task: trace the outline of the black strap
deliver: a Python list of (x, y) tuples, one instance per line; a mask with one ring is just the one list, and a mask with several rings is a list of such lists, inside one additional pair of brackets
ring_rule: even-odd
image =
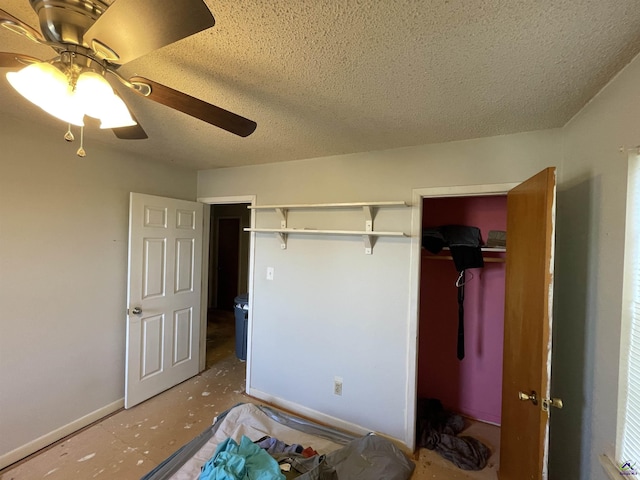
[(458, 279), (458, 290), (457, 294), (458, 302), (458, 327), (457, 350), (457, 359), (462, 360), (465, 356), (464, 333), (464, 305), (463, 307), (464, 299), (465, 271), (462, 270)]

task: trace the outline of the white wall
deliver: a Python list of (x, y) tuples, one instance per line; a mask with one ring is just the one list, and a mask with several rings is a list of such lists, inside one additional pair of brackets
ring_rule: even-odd
[(128, 217), (128, 193), (132, 191), (195, 200), (196, 174), (108, 151), (95, 142), (85, 145), (89, 155), (82, 160), (74, 154), (77, 145), (69, 145), (61, 138), (66, 126), (52, 130), (5, 116), (0, 119), (0, 280), (0, 467), (16, 460), (73, 429), (85, 421), (119, 407), (123, 398)]
[[(557, 275), (555, 341), (553, 372), (553, 387), (555, 394), (563, 398), (566, 406), (562, 411), (553, 411), (551, 437), (552, 448), (550, 461), (557, 478), (573, 478), (588, 479), (604, 478), (604, 473), (598, 463), (598, 456), (605, 452), (613, 458), (616, 435), (616, 415), (618, 396), (618, 365), (619, 361), (627, 162), (627, 152), (620, 152), (620, 148), (640, 145), (640, 57), (636, 59), (563, 129), (564, 143), (564, 158), (558, 198)], [(559, 448), (570, 444), (573, 448)]]
[[(249, 354), (251, 393), (326, 420), (335, 417), (353, 426), (378, 431), (409, 442), (406, 405), (416, 379), (408, 377), (408, 363), (416, 361), (411, 351), (416, 339), (410, 338), (410, 272), (411, 258), (410, 239), (378, 238), (371, 256), (365, 255), (361, 238), (290, 236), (287, 249), (281, 250), (274, 234), (256, 234), (254, 270), (252, 325), (252, 349)], [(412, 202), (412, 189), (426, 187), (520, 182), (548, 166), (559, 165), (562, 152), (560, 130), (551, 130), (522, 134), (286, 163), (198, 172), (198, 197), (257, 194), (257, 204), (312, 203), (399, 200)], [(289, 226), (337, 229), (364, 229), (364, 216), (359, 211), (291, 211), (289, 215)], [(380, 209), (375, 220), (375, 229), (411, 232), (411, 208)], [(257, 214), (257, 227), (279, 226), (279, 218), (275, 212), (262, 211)], [(333, 395), (333, 376), (340, 376), (344, 380), (342, 397)], [(267, 266), (275, 268), (275, 279), (267, 282), (265, 275)]]

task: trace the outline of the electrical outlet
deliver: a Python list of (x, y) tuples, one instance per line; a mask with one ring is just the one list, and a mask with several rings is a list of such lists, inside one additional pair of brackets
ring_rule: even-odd
[(273, 280), (274, 278), (274, 268), (272, 267), (267, 267), (266, 275), (266, 279), (269, 280)]
[(342, 395), (343, 381), (344, 380), (340, 377), (334, 377), (334, 394), (340, 396)]

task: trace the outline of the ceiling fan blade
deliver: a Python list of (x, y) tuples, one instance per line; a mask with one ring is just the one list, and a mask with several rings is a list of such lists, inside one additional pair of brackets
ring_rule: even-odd
[(116, 128), (112, 129), (117, 138), (121, 139), (130, 140), (134, 140), (147, 139), (148, 137), (145, 131), (140, 124), (137, 119), (133, 118), (137, 121), (137, 124), (133, 126)]
[(41, 60), (35, 58), (30, 56), (21, 54), (8, 52), (0, 52), (0, 68), (21, 68), (26, 66), (32, 63), (41, 62)]
[(117, 64), (124, 64), (157, 49), (214, 26), (215, 20), (205, 3), (201, 0), (116, 0), (96, 21), (87, 31), (84, 36), (84, 43), (91, 47), (97, 43), (98, 49), (103, 44), (118, 55), (119, 59), (110, 61)]
[(12, 31), (22, 35), (38, 43), (46, 43), (46, 41), (40, 32), (36, 30), (32, 27), (0, 8), (0, 25)]
[[(182, 112), (225, 130), (238, 136), (245, 137), (253, 133), (256, 128), (257, 124), (253, 121), (216, 106), (210, 104), (184, 93), (142, 77), (134, 77), (129, 80), (133, 85), (133, 90), (142, 95), (156, 102)], [(146, 84), (150, 89), (150, 93), (144, 94), (140, 90), (144, 90)], [(143, 88), (138, 90), (135, 84), (141, 84)]]

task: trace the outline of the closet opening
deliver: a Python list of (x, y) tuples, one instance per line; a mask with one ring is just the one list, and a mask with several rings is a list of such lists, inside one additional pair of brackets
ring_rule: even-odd
[[(429, 455), (434, 468), (478, 470), (492, 479), (498, 469), (501, 414), (506, 255), (503, 245), (507, 222), (507, 194), (488, 195), (427, 197), (422, 199), (422, 235), (444, 233), (445, 244), (441, 251), (428, 240), (421, 242), (417, 360), (416, 443), (421, 455)], [(479, 248), (457, 249), (446, 242), (451, 239), (454, 244), (461, 231), (466, 235), (471, 231), (480, 234)], [(477, 267), (480, 254), (483, 266)], [(456, 226), (454, 234), (449, 226)]]

